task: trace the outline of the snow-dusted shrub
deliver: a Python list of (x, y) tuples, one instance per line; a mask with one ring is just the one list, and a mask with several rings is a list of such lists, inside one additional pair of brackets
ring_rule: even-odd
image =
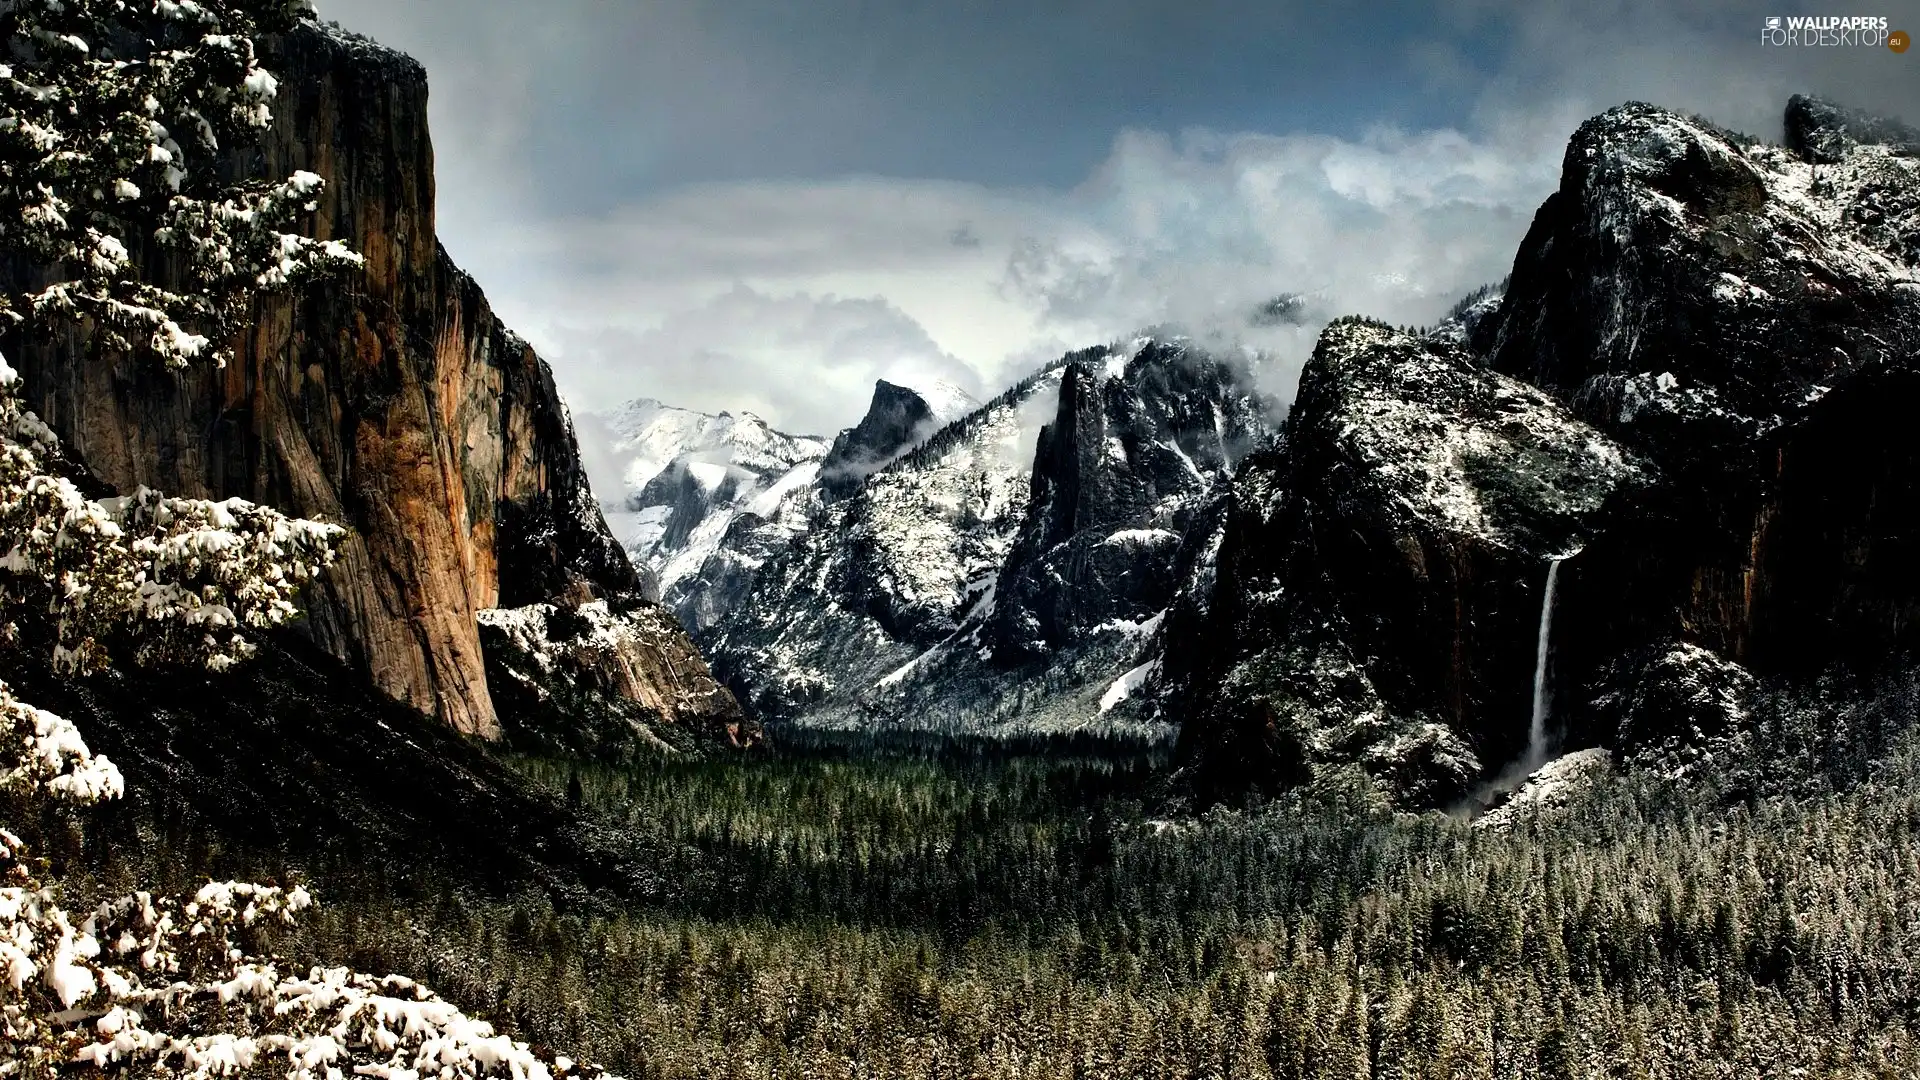
[[(281, 231), (320, 193), (321, 178), (303, 172), (277, 183), (224, 180), (214, 155), (269, 125), (275, 79), (256, 64), (254, 38), (306, 15), (292, 0), (0, 0), (0, 258), (45, 269), (35, 290), (0, 297), (0, 316), (57, 331), (76, 330), (91, 351), (151, 354), (170, 367), (223, 359), (223, 348), (252, 297), (361, 260), (343, 246)], [(303, 888), (211, 882), (185, 900), (139, 894), (69, 913), (12, 832), (0, 826), (0, 1079), (98, 1071), (202, 1077), (268, 1071), (295, 1077), (545, 1077), (579, 1071), (565, 1059), (544, 1060), (407, 980), (329, 968), (294, 971), (242, 949), (250, 928), (290, 919), (312, 900)], [(190, 663), (221, 671), (251, 653), (244, 629), (272, 627), (291, 618), (298, 589), (332, 561), (343, 530), (238, 500), (175, 499), (144, 488), (117, 498), (91, 499), (72, 483), (53, 432), (18, 400), (18, 375), (0, 358), (0, 647), (49, 649), (56, 670), (79, 673), (121, 655), (139, 664)], [(0, 682), (0, 813), (36, 814), (46, 802), (92, 803), (122, 795), (123, 777), (66, 719), (19, 700)]]
[(105, 661), (111, 645), (120, 640), (138, 663), (192, 662), (222, 671), (252, 651), (240, 628), (275, 626), (293, 616), (296, 591), (331, 561), (343, 530), (335, 525), (293, 518), (240, 499), (220, 501), (167, 497), (143, 487), (129, 496), (96, 501), (86, 497), (47, 460), (58, 446), (51, 432), (16, 396), (17, 375), (0, 357), (0, 640), (12, 646), (51, 641), (53, 663), (63, 671), (86, 671)]
[[(18, 836), (0, 827), (0, 1077), (42, 1076), (76, 1064), (116, 1072), (208, 1077), (265, 1069), (303, 1080), (353, 1074), (386, 1078), (510, 1076), (520, 1080), (590, 1072), (561, 1057), (547, 1061), (405, 978), (368, 976), (342, 968), (285, 969), (273, 959), (247, 955), (237, 941), (251, 926), (288, 920), (313, 901), (303, 888), (211, 881), (189, 899), (161, 898), (142, 892), (74, 913), (62, 908), (53, 890), (38, 879)], [(0, 682), (0, 793), (20, 802), (55, 800), (84, 804), (119, 796), (123, 781), (112, 763), (90, 752), (78, 730), (61, 717), (21, 702)]]
[[(252, 139), (269, 126), (277, 81), (256, 62), (255, 38), (310, 16), (303, 0), (0, 0), (0, 248), (50, 272), (44, 285), (0, 299), (0, 313), (48, 327), (78, 326), (98, 348), (149, 351), (176, 368), (202, 356), (223, 363), (227, 341), (253, 296), (325, 271), (360, 266), (361, 258), (339, 242), (316, 240), (286, 230), (297, 214), (314, 209), (322, 178), (303, 171), (279, 181), (234, 181), (216, 166), (219, 152)], [(153, 281), (147, 266), (165, 261), (168, 283)]]

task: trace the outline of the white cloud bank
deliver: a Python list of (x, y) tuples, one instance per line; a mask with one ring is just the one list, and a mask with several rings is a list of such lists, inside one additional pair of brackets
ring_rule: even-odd
[[(432, 76), (442, 235), (510, 322), (543, 349), (577, 412), (644, 395), (707, 410), (750, 408), (789, 431), (828, 434), (857, 420), (875, 377), (933, 375), (988, 393), (1047, 357), (1159, 322), (1237, 325), (1252, 306), (1282, 291), (1311, 292), (1322, 313), (1367, 312), (1394, 322), (1429, 322), (1459, 293), (1504, 274), (1535, 209), (1555, 185), (1565, 139), (1582, 119), (1630, 98), (1696, 111), (1762, 135), (1775, 135), (1787, 95), (1805, 90), (1892, 112), (1920, 100), (1920, 64), (1913, 56), (1761, 51), (1757, 10), (1737, 0), (1449, 0), (1428, 38), (1347, 43), (1378, 55), (1380, 84), (1398, 99), (1428, 94), (1464, 103), (1455, 126), (1424, 130), (1385, 126), (1354, 135), (1123, 131), (1082, 181), (1065, 190), (1033, 190), (934, 180), (869, 177), (700, 184), (632, 193), (599, 191), (599, 211), (560, 217), (539, 193), (567, 187), (535, 151), (556, 116), (583, 125), (618, 121), (555, 104), (552, 71), (593, 53), (597, 13), (543, 19), (467, 17), (468, 5), (322, 0), (322, 12), (421, 56)], [(630, 66), (596, 76), (602, 103), (641, 93), (627, 138), (645, 155), (648, 131), (710, 123), (718, 140), (786, 91), (778, 63), (755, 62), (668, 18), (635, 39), (679, 75), (650, 89)], [(824, 140), (857, 138), (884, 95), (851, 84), (843, 109), (808, 112)], [(1311, 333), (1273, 332), (1263, 340), (1297, 365), (1311, 345)], [(1915, 0), (1892, 0), (1896, 14), (1920, 22)], [(955, 137), (929, 117), (925, 139)], [(697, 93), (675, 87), (704, 71)]]
[[(576, 410), (642, 395), (709, 411), (747, 407), (788, 430), (829, 433), (858, 419), (873, 378), (938, 377), (987, 394), (1050, 356), (1161, 323), (1243, 329), (1254, 306), (1283, 292), (1310, 292), (1324, 312), (1366, 311), (1397, 322), (1431, 321), (1456, 295), (1503, 274), (1534, 210), (1556, 179), (1557, 155), (1523, 154), (1452, 131), (1413, 133), (1382, 129), (1352, 141), (1319, 136), (1123, 133), (1094, 175), (1070, 192), (1010, 191), (941, 182), (876, 179), (715, 185), (642, 200), (601, 217), (507, 224), (466, 257), (504, 315), (548, 355)], [(1302, 360), (1311, 336), (1277, 330), (1259, 341)]]

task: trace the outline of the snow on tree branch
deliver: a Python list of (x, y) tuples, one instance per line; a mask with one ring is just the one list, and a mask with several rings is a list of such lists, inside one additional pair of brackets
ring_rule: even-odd
[[(211, 881), (186, 901), (140, 893), (99, 904), (89, 913), (70, 913), (59, 905), (53, 891), (35, 877), (18, 836), (0, 828), (0, 1046), (0, 1077), (45, 1075), (71, 1063), (111, 1071), (157, 1071), (184, 1077), (217, 1077), (268, 1067), (296, 1080), (333, 1080), (348, 1073), (387, 1078), (502, 1076), (528, 1080), (599, 1073), (560, 1057), (547, 1061), (404, 977), (370, 977), (341, 967), (288, 971), (273, 959), (248, 955), (239, 943), (258, 928), (287, 922), (314, 901), (304, 888)], [(90, 752), (77, 730), (57, 716), (22, 703), (0, 682), (0, 791), (82, 804), (118, 796), (122, 779), (110, 763)]]
[[(223, 348), (253, 297), (362, 260), (340, 243), (296, 235), (287, 226), (316, 207), (322, 178), (302, 171), (280, 182), (224, 180), (216, 155), (267, 127), (277, 81), (256, 62), (254, 39), (311, 15), (304, 0), (0, 0), (0, 255), (47, 270), (34, 290), (0, 298), (0, 316), (53, 328), (80, 328), (96, 349), (152, 352), (175, 368), (202, 356), (223, 363)], [(390, 1078), (507, 1076), (530, 1080), (599, 1070), (539, 1057), (408, 980), (327, 967), (297, 973), (243, 948), (263, 926), (288, 920), (313, 901), (303, 888), (211, 882), (186, 901), (137, 894), (74, 915), (37, 876), (20, 837), (0, 827), (0, 1078), (50, 1075), (76, 1067), (209, 1078), (270, 1069), (301, 1080), (355, 1074)], [(50, 649), (56, 670), (82, 673), (123, 654), (140, 664), (187, 663), (222, 671), (252, 653), (244, 629), (278, 626), (296, 614), (296, 593), (332, 561), (344, 530), (239, 500), (171, 498), (144, 488), (114, 499), (91, 500), (64, 473), (54, 432), (18, 400), (18, 376), (0, 357), (0, 645)], [(123, 777), (66, 719), (19, 700), (0, 682), (0, 811), (118, 798)]]
[[(18, 296), (0, 297), (0, 313), (49, 325), (81, 325), (99, 346), (114, 351), (149, 351), (176, 368), (203, 356), (224, 364), (227, 341), (253, 297), (325, 273), (359, 267), (362, 258), (337, 241), (312, 239), (288, 228), (300, 215), (314, 210), (324, 181), (305, 171), (281, 181), (231, 181), (216, 167), (221, 150), (253, 140), (270, 125), (277, 80), (257, 63), (255, 37), (287, 29), (311, 12), (298, 0), (4, 0), (0, 16), (0, 246), (50, 270), (51, 282)], [(165, 263), (165, 276), (147, 272)]]
[(91, 501), (45, 460), (57, 444), (49, 428), (17, 401), (15, 375), (0, 358), (0, 613), (0, 639), (17, 643), (44, 624), (56, 668), (87, 671), (105, 662), (113, 641), (128, 640), (131, 658), (140, 664), (193, 663), (222, 671), (254, 651), (240, 629), (274, 627), (295, 616), (297, 591), (331, 563), (344, 532), (339, 526), (289, 517), (239, 498), (219, 501), (167, 497), (144, 487), (125, 497)]
[[(331, 968), (287, 972), (275, 960), (248, 955), (239, 942), (255, 927), (288, 920), (312, 901), (306, 890), (236, 882), (210, 883), (185, 902), (141, 893), (101, 905), (85, 917), (68, 913), (32, 871), (20, 838), (0, 827), (0, 1046), (0, 1077), (42, 1075), (68, 1064), (206, 1078), (269, 1067), (290, 1077), (333, 1080), (347, 1072), (388, 1078), (509, 1076), (525, 1080), (588, 1072), (563, 1058), (548, 1062), (408, 980)], [(0, 547), (0, 610), (17, 613), (4, 632), (18, 643), (44, 633), (54, 637), (54, 665), (71, 670), (98, 666), (123, 639), (140, 662), (193, 662), (220, 670), (251, 651), (239, 627), (276, 625), (294, 614), (293, 593), (331, 561), (342, 530), (244, 502), (168, 498), (145, 489), (125, 497), (94, 502), (48, 468), (56, 442), (47, 427), (16, 401), (16, 374), (0, 358)], [(19, 700), (0, 682), (0, 796), (28, 806), (49, 801), (84, 804), (119, 797), (125, 784), (113, 763), (91, 752), (78, 729), (62, 717)]]

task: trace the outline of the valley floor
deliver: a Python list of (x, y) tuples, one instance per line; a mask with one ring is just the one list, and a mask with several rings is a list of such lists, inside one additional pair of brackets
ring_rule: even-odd
[[(1776, 730), (1747, 749), (1753, 762), (1800, 760), (1799, 774), (1747, 768), (1735, 757), (1611, 780), (1557, 816), (1490, 830), (1442, 815), (1394, 816), (1355, 776), (1330, 776), (1279, 803), (1171, 822), (1150, 818), (1166, 763), (1125, 744), (850, 743), (816, 735), (759, 761), (651, 761), (597, 769), (523, 757), (505, 763), (580, 812), (584, 845), (621, 866), (618, 888), (507, 896), (431, 874), (385, 880), (366, 867), (307, 865), (324, 906), (297, 936), (271, 943), (284, 954), (408, 974), (542, 1046), (603, 1063), (629, 1077), (1087, 1078), (1907, 1076), (1920, 1060), (1920, 743), (1909, 737), (1849, 742)], [(226, 855), (159, 834), (145, 846), (63, 846), (72, 890), (224, 872)]]

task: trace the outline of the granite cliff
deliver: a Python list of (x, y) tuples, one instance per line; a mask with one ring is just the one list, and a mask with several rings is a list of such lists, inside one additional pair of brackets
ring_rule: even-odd
[(1823, 672), (1869, 673), (1912, 662), (1920, 611), (1915, 552), (1920, 463), (1906, 426), (1920, 402), (1920, 137), (1904, 126), (1799, 97), (1786, 110), (1786, 145), (1770, 145), (1652, 105), (1626, 104), (1585, 123), (1569, 142), (1560, 187), (1539, 210), (1501, 296), (1479, 295), (1446, 325), (1423, 335), (1342, 319), (1323, 334), (1281, 437), (1237, 471), (1210, 589), (1190, 593), (1169, 617), (1167, 670), (1153, 692), (1181, 722), (1185, 773), (1202, 796), (1290, 785), (1325, 764), (1360, 764), (1406, 805), (1447, 805), (1548, 749), (1698, 747), (1740, 724), (1756, 686), (1790, 691)]
[[(243, 175), (283, 176), (304, 168), (327, 180), (306, 228), (316, 237), (344, 240), (365, 257), (365, 275), (264, 301), (229, 365), (171, 374), (138, 357), (85, 361), (76, 341), (7, 341), (8, 354), (20, 357), (27, 399), (100, 482), (125, 490), (142, 484), (185, 495), (239, 496), (351, 526), (340, 564), (308, 598), (305, 631), (319, 647), (369, 678), (382, 692), (465, 733), (495, 739), (514, 726), (492, 693), (479, 625), (481, 612), (550, 602), (568, 606), (615, 597), (646, 604), (652, 590), (612, 537), (589, 490), (569, 418), (546, 362), (496, 318), (479, 287), (451, 261), (435, 237), (433, 155), (427, 125), (427, 79), (417, 62), (361, 38), (310, 24), (263, 44), (264, 63), (279, 77), (274, 126), (258, 145), (233, 152), (225, 166)], [(635, 724), (722, 728), (741, 719), (737, 704), (708, 680), (703, 659), (668, 616), (635, 628), (628, 645), (665, 661), (636, 666), (646, 677), (597, 680), (606, 691), (643, 707)]]

